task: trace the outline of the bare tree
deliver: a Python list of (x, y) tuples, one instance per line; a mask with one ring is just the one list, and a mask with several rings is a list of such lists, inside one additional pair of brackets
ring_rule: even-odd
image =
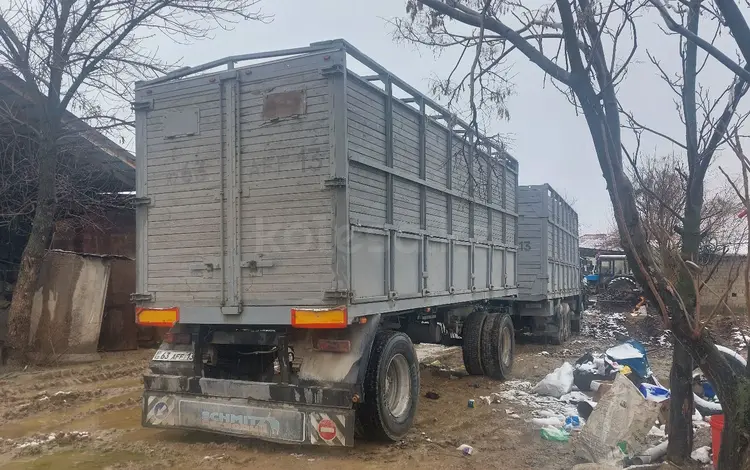
[[(652, 254), (646, 228), (639, 214), (636, 192), (623, 161), (622, 122), (616, 86), (625, 76), (638, 44), (637, 18), (648, 2), (621, 0), (594, 2), (587, 0), (558, 0), (545, 7), (532, 9), (519, 1), (495, 0), (407, 0), (408, 19), (396, 21), (398, 37), (440, 50), (452, 46), (462, 48), (461, 60), (470, 54), (479, 65), (471, 67), (458, 65), (446, 82), (443, 92), (451, 99), (468, 87), (470, 99), (481, 100), (471, 108), (485, 108), (495, 104), (504, 109), (504, 102), (493, 103), (488, 97), (498, 99), (508, 87), (506, 76), (496, 78), (487, 70), (502, 71), (505, 58), (513, 52), (519, 52), (543, 71), (585, 118), (608, 189), (623, 246), (636, 276), (676, 339), (675, 356), (687, 359), (688, 367), (681, 366), (680, 378), (684, 377), (692, 359), (696, 360), (719, 390), (719, 396), (728, 413), (738, 411), (741, 383), (717, 349), (702, 320), (698, 298), (701, 283), (692, 270), (699, 255), (701, 216), (704, 203), (704, 179), (716, 149), (726, 133), (726, 126), (716, 125), (708, 131), (707, 151), (700, 151), (696, 142), (699, 132), (692, 129), (685, 133), (691, 151), (686, 152), (685, 205), (681, 214), (679, 271), (676, 284), (669, 280)], [(670, 458), (679, 461), (688, 457), (692, 443), (691, 394), (685, 383), (672, 383), (674, 404), (670, 416)], [(741, 424), (734, 416), (728, 422), (728, 433), (733, 433), (731, 457), (723, 456), (724, 468), (739, 468), (748, 446), (746, 434), (735, 431), (749, 428), (743, 419)], [(680, 1), (688, 7), (685, 30), (697, 32), (703, 1)], [(737, 103), (746, 90), (746, 83), (740, 79), (734, 83), (723, 110), (734, 117)], [(685, 50), (689, 81), (699, 66), (691, 44)], [(688, 84), (685, 100), (695, 100), (694, 88)], [(487, 91), (484, 97), (470, 91), (478, 87)], [(454, 74), (466, 74), (463, 80), (454, 78)]]
[[(674, 254), (680, 252), (681, 239), (680, 234), (686, 199), (686, 188), (684, 175), (688, 172), (684, 160), (677, 155), (671, 154), (667, 156), (640, 158), (636, 167), (631, 170), (636, 192), (636, 201), (647, 236), (654, 249), (659, 253), (662, 268), (669, 279), (676, 283), (680, 263), (673, 262)], [(701, 242), (699, 248), (698, 263), (710, 272), (723, 255), (735, 253), (741, 245), (746, 243), (746, 235), (737, 216), (743, 207), (727, 183), (706, 191), (704, 206), (701, 216)]]
[(22, 123), (14, 113), (1, 113), (4, 120), (24, 127), (26, 136), (34, 142), (36, 190), (33, 199), (33, 223), (23, 255), (9, 313), (8, 342), (11, 358), (24, 360), (28, 349), (29, 319), (38, 271), (52, 236), (58, 205), (59, 174), (70, 153), (66, 145), (72, 135), (79, 134), (82, 127), (70, 119), (70, 111), (98, 129), (112, 129), (128, 124), (127, 106), (133, 82), (168, 71), (173, 65), (157, 58), (153, 48), (147, 47), (146, 41), (154, 36), (188, 41), (206, 38), (215, 27), (227, 27), (236, 21), (265, 19), (256, 8), (258, 0), (34, 0), (28, 1), (8, 0), (0, 8), (0, 63), (23, 80), (24, 94), (31, 98)]
[[(744, 207), (744, 213), (745, 231), (750, 232), (750, 161), (744, 151), (742, 144), (742, 140), (738, 130), (735, 130), (730, 141), (730, 145), (741, 166), (741, 178), (742, 184), (739, 188), (722, 168), (721, 170), (728, 182), (732, 187)], [(743, 273), (743, 280), (745, 296), (745, 313), (747, 318), (750, 318), (750, 262), (745, 258)], [(750, 249), (750, 238), (747, 242), (746, 248)]]

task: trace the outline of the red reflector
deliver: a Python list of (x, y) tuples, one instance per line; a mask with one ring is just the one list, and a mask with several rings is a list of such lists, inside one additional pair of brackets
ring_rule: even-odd
[(167, 332), (164, 336), (164, 342), (171, 344), (191, 344), (191, 335), (188, 333), (179, 333)]
[(348, 340), (341, 340), (319, 339), (317, 342), (317, 349), (322, 351), (333, 352), (346, 353), (350, 352), (351, 348), (351, 342)]

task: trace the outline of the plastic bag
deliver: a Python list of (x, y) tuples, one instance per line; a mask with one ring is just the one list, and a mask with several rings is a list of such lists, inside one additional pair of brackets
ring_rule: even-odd
[(658, 403), (662, 402), (669, 399), (670, 395), (670, 391), (665, 388), (660, 386), (654, 385), (644, 382), (639, 385), (639, 389), (645, 398), (646, 400)]
[(569, 416), (565, 418), (564, 428), (567, 432), (578, 431), (582, 428), (582, 424), (580, 418), (577, 416)]
[(569, 439), (569, 434), (565, 431), (557, 428), (551, 427), (546, 427), (541, 429), (540, 433), (542, 438), (546, 440), (562, 442), (567, 442)]
[(533, 393), (559, 398), (572, 390), (574, 379), (574, 371), (572, 365), (566, 362), (539, 382), (532, 390)]
[(536, 428), (561, 427), (564, 425), (565, 420), (561, 417), (545, 417), (543, 418), (533, 418), (531, 421), (532, 426)]
[(472, 455), (474, 451), (473, 447), (469, 445), (465, 444), (461, 444), (457, 449), (457, 450), (461, 451), (463, 455), (468, 456)]

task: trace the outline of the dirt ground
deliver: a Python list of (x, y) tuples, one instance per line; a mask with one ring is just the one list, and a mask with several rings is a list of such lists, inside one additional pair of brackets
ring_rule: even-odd
[[(571, 444), (544, 441), (528, 422), (533, 410), (515, 403), (487, 404), (479, 398), (518, 385), (462, 375), (460, 349), (427, 348), (422, 351), (422, 397), (427, 391), (437, 392), (439, 399), (421, 398), (415, 425), (404, 441), (390, 446), (359, 441), (350, 449), (285, 446), (202, 433), (143, 429), (140, 422), (141, 377), (154, 350), (107, 354), (96, 364), (29, 369), (24, 371), (0, 371), (0, 470), (23, 469), (35, 470), (64, 468), (91, 469), (220, 468), (227, 469), (274, 466), (278, 468), (323, 469), (425, 469), (444, 468), (467, 469), (568, 469), (578, 463)], [(590, 317), (590, 321), (603, 323), (561, 347), (538, 344), (517, 344), (513, 378), (534, 383), (567, 360), (572, 362), (589, 350), (601, 351), (617, 343), (603, 315)], [(671, 352), (665, 341), (648, 337), (649, 359), (658, 378), (667, 379)], [(474, 447), (474, 455), (464, 457), (456, 448), (463, 443)], [(477, 401), (474, 410), (467, 407), (469, 398)], [(699, 439), (706, 441), (706, 432), (701, 431)], [(438, 369), (456, 369), (453, 374)]]

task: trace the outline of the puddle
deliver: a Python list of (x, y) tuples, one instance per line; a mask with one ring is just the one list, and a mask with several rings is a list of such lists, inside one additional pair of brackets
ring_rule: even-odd
[(67, 468), (74, 468), (78, 470), (97, 470), (110, 468), (114, 465), (119, 465), (130, 462), (139, 462), (146, 459), (146, 455), (125, 451), (115, 451), (103, 453), (96, 453), (71, 450), (41, 456), (35, 458), (19, 459), (5, 465), (0, 465), (0, 470), (53, 470)]

